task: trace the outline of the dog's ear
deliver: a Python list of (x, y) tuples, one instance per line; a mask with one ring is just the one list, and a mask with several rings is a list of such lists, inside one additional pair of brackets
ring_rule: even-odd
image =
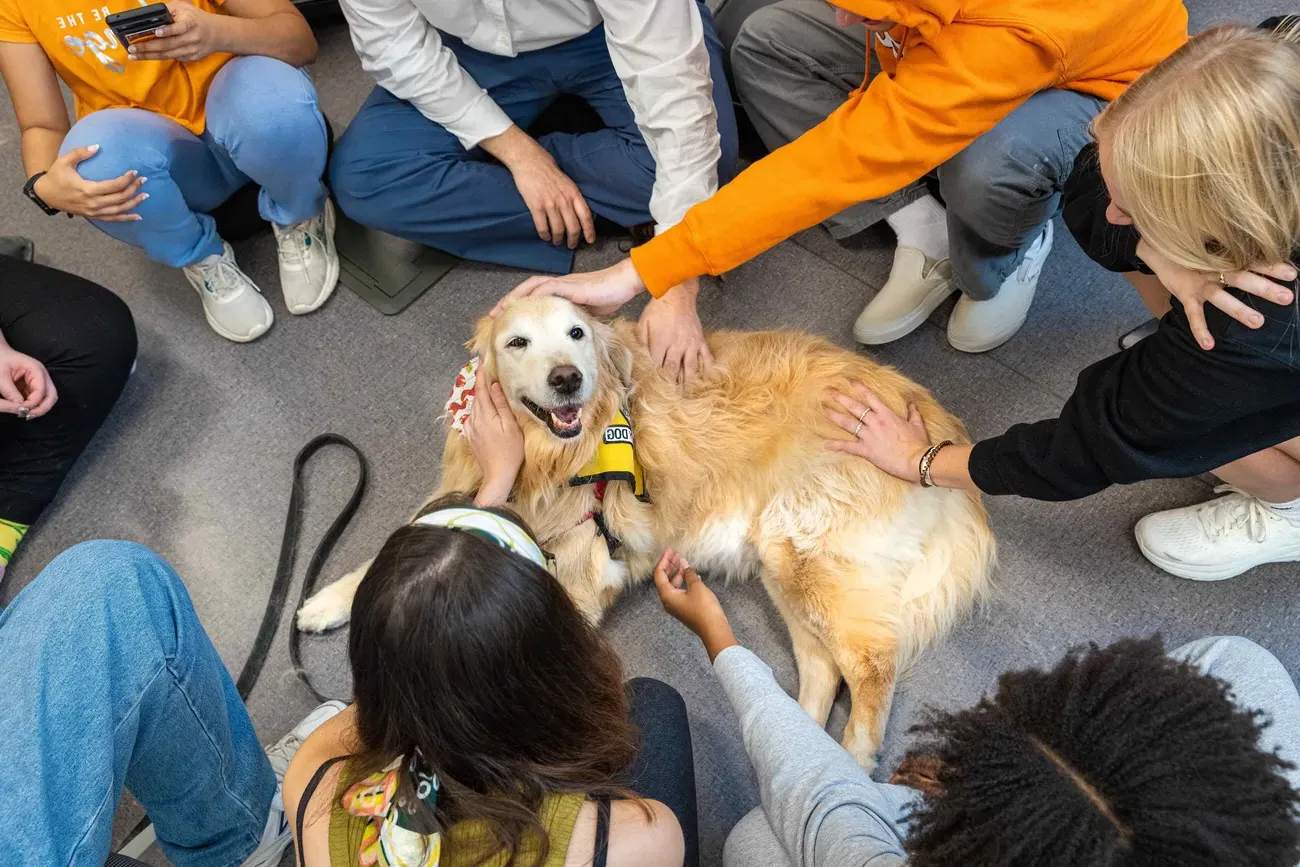
[(493, 342), (495, 330), (495, 319), (491, 316), (484, 316), (476, 324), (474, 336), (464, 345), (471, 353), (479, 358), (479, 369), (482, 374), (495, 379), (495, 356)]
[(618, 332), (607, 324), (593, 320), (593, 327), (598, 335), (608, 367), (616, 373), (625, 392), (633, 388), (633, 358), (631, 349), (627, 346)]

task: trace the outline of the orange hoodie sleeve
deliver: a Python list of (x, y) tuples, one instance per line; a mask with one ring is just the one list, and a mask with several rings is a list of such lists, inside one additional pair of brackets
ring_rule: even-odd
[(1054, 42), (1033, 29), (959, 20), (943, 27), (930, 39), (909, 47), (892, 78), (879, 74), (818, 126), (754, 164), (710, 198), (692, 207), (681, 223), (631, 252), (634, 266), (651, 293), (657, 297), (680, 282), (706, 273), (720, 274), (851, 205), (895, 192), (954, 156), (1035, 93), (1058, 83), (1062, 78), (1061, 54)]

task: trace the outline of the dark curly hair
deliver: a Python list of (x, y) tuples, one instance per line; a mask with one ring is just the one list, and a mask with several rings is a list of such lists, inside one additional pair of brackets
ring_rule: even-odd
[(1031, 867), (1212, 867), (1294, 867), (1300, 859), (1297, 796), (1280, 772), (1293, 766), (1259, 747), (1263, 713), (1238, 709), (1228, 697), (1229, 685), (1165, 654), (1161, 639), (1123, 640), (1103, 649), (1094, 644), (1073, 650), (1050, 671), (1032, 670), (1003, 674), (993, 697), (957, 713), (933, 712), (911, 731), (923, 734), (906, 759), (933, 767), (937, 789), (913, 809), (906, 849), (915, 867)]

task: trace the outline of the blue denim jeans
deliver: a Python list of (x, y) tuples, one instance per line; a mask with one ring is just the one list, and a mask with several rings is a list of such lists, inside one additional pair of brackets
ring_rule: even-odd
[(259, 211), (263, 219), (285, 226), (321, 214), (327, 192), (322, 180), (327, 160), (326, 130), (314, 87), (306, 72), (265, 56), (235, 57), (223, 67), (212, 82), (206, 101), (207, 130), (199, 137), (168, 118), (143, 109), (106, 109), (89, 114), (75, 124), (63, 141), (62, 151), (99, 144), (99, 152), (79, 165), (78, 172), (89, 181), (111, 180), (133, 169), (149, 180), (141, 188), (151, 196), (134, 210), (143, 219), (135, 222), (91, 222), (110, 236), (144, 249), (151, 259), (179, 268), (222, 251), (223, 245), (210, 212), (250, 181), (260, 184)]
[[(572, 267), (573, 251), (541, 239), (509, 171), (478, 147), (468, 153), (453, 134), (423, 116), (415, 107), (377, 86), (340, 139), (330, 166), (331, 186), (341, 210), (357, 222), (464, 258), (554, 273), (567, 273)], [(601, 116), (606, 129), (586, 134), (552, 133), (538, 139), (560, 168), (577, 185), (593, 212), (626, 227), (650, 221), (649, 204), (656, 168), (610, 58), (603, 25), (582, 36), (551, 47), (507, 57), (481, 52), (446, 34), (440, 36), (465, 71), (484, 88), (517, 126), (527, 129), (559, 93), (579, 95)], [(707, 7), (700, 5), (722, 148), (718, 169), (720, 185), (734, 176), (738, 157), (736, 120), (723, 68), (723, 50)]]
[(0, 705), (0, 787), (16, 811), (0, 839), (0, 864), (51, 867), (103, 867), (109, 852), (114, 813), (124, 785), (142, 802), (154, 824), (164, 854), (178, 867), (231, 867), (239, 864), (258, 846), (278, 784), (233, 682), (199, 622), (180, 578), (158, 555), (132, 542), (98, 541), (76, 545), (52, 561), (0, 616), (0, 681), (6, 692)]

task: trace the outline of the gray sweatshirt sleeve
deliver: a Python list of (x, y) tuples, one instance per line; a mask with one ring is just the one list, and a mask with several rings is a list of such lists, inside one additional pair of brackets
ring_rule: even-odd
[(920, 794), (910, 788), (875, 782), (826, 732), (816, 725), (790, 696), (777, 684), (768, 666), (744, 647), (734, 646), (719, 653), (713, 667), (738, 717), (745, 746), (760, 785), (762, 805), (770, 823), (794, 867), (882, 867), (905, 864), (903, 813)]

